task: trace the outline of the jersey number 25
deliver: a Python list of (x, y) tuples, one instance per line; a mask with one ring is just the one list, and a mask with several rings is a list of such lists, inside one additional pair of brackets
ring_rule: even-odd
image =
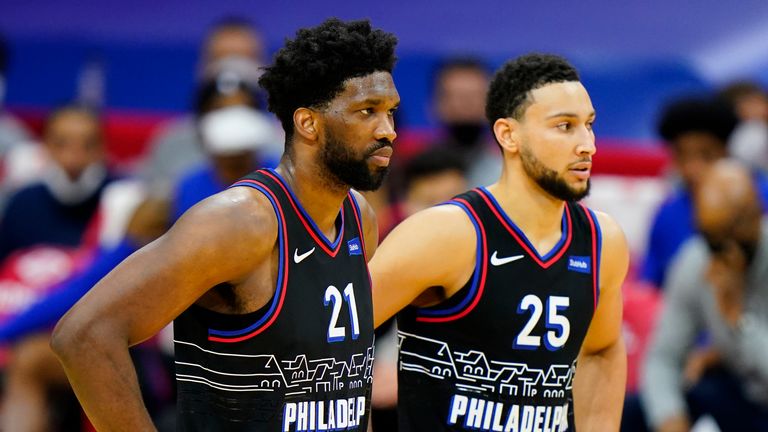
[[(555, 351), (563, 347), (570, 335), (570, 323), (566, 316), (558, 314), (569, 307), (569, 298), (562, 296), (551, 296), (547, 298), (545, 321), (545, 325), (548, 330), (544, 338), (544, 344), (548, 350)], [(534, 350), (541, 346), (541, 336), (536, 336), (531, 334), (542, 315), (545, 308), (541, 299), (533, 294), (528, 294), (521, 300), (516, 313), (521, 314), (529, 310), (531, 314), (528, 321), (514, 341), (513, 347), (517, 349)]]

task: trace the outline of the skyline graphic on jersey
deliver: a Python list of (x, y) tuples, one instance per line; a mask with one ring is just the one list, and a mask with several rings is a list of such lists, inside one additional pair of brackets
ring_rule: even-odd
[(572, 388), (573, 377), (575, 370), (575, 362), (571, 365), (552, 365), (546, 370), (528, 367), (525, 363), (502, 362), (487, 358), (484, 352), (473, 350), (465, 352), (451, 350), (447, 342), (398, 331), (399, 369), (429, 376), (435, 379), (444, 380), (456, 379), (456, 388), (463, 391), (487, 394), (492, 393), (515, 397), (540, 397), (563, 398)]
[(242, 365), (249, 365), (247, 370), (238, 369), (238, 373), (222, 370), (215, 370), (199, 364), (176, 361), (176, 380), (202, 384), (219, 390), (235, 392), (273, 392), (284, 388), (286, 397), (361, 388), (372, 382), (372, 371), (374, 356), (374, 347), (368, 347), (365, 353), (354, 354), (347, 360), (330, 357), (315, 359), (308, 358), (305, 354), (301, 354), (290, 360), (286, 359), (278, 360), (275, 354), (256, 354), (252, 355), (223, 353), (205, 349), (195, 344), (189, 342), (174, 340), (181, 347), (190, 348), (218, 356), (234, 358), (239, 357)]

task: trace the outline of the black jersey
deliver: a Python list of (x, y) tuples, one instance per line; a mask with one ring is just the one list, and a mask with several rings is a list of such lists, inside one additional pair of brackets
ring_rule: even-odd
[(370, 282), (366, 261), (360, 210), (352, 194), (345, 199), (336, 221), (339, 232), (335, 241), (329, 241), (315, 225), (279, 174), (273, 170), (261, 170), (247, 176), (232, 187), (253, 187), (266, 196), (274, 208), (278, 223), (279, 263), (274, 297), (258, 311), (240, 315), (221, 314), (193, 305), (174, 321), (179, 431), (295, 431), (366, 430), (370, 405), (373, 355), (373, 330)]
[(398, 316), (399, 378), (399, 415), (401, 431), (543, 431), (554, 432), (567, 430), (570, 397), (576, 359), (597, 304), (600, 245), (600, 232), (596, 217), (591, 211), (577, 203), (566, 203), (562, 220), (562, 237), (550, 252), (541, 257), (521, 231), (508, 217), (488, 190), (479, 188), (458, 196), (446, 204), (458, 206), (465, 210), (477, 233), (476, 267), (468, 283), (447, 301), (429, 308), (406, 307)]

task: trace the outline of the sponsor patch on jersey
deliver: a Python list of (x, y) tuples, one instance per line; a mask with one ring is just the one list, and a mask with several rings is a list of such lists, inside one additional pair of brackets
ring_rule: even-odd
[(591, 274), (591, 257), (587, 256), (568, 256), (568, 270), (587, 274)]
[(357, 237), (352, 239), (347, 242), (349, 254), (350, 256), (357, 255), (362, 255), (362, 250), (361, 243), (359, 237)]

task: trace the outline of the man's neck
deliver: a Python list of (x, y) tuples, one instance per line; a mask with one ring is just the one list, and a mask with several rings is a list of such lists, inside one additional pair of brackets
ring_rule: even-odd
[(324, 172), (325, 168), (312, 160), (297, 160), (296, 156), (290, 156), (284, 155), (280, 163), (276, 169), (285, 180), (304, 209), (326, 237), (331, 240), (335, 239), (337, 234), (335, 223), (343, 202), (350, 188), (331, 184), (327, 178), (328, 174)]
[(553, 197), (546, 192), (532, 179), (523, 172), (521, 167), (515, 167), (515, 172), (505, 168), (498, 182), (488, 187), (488, 189), (511, 220), (521, 229), (540, 255), (544, 255), (554, 247), (562, 236), (562, 220), (565, 202)]

